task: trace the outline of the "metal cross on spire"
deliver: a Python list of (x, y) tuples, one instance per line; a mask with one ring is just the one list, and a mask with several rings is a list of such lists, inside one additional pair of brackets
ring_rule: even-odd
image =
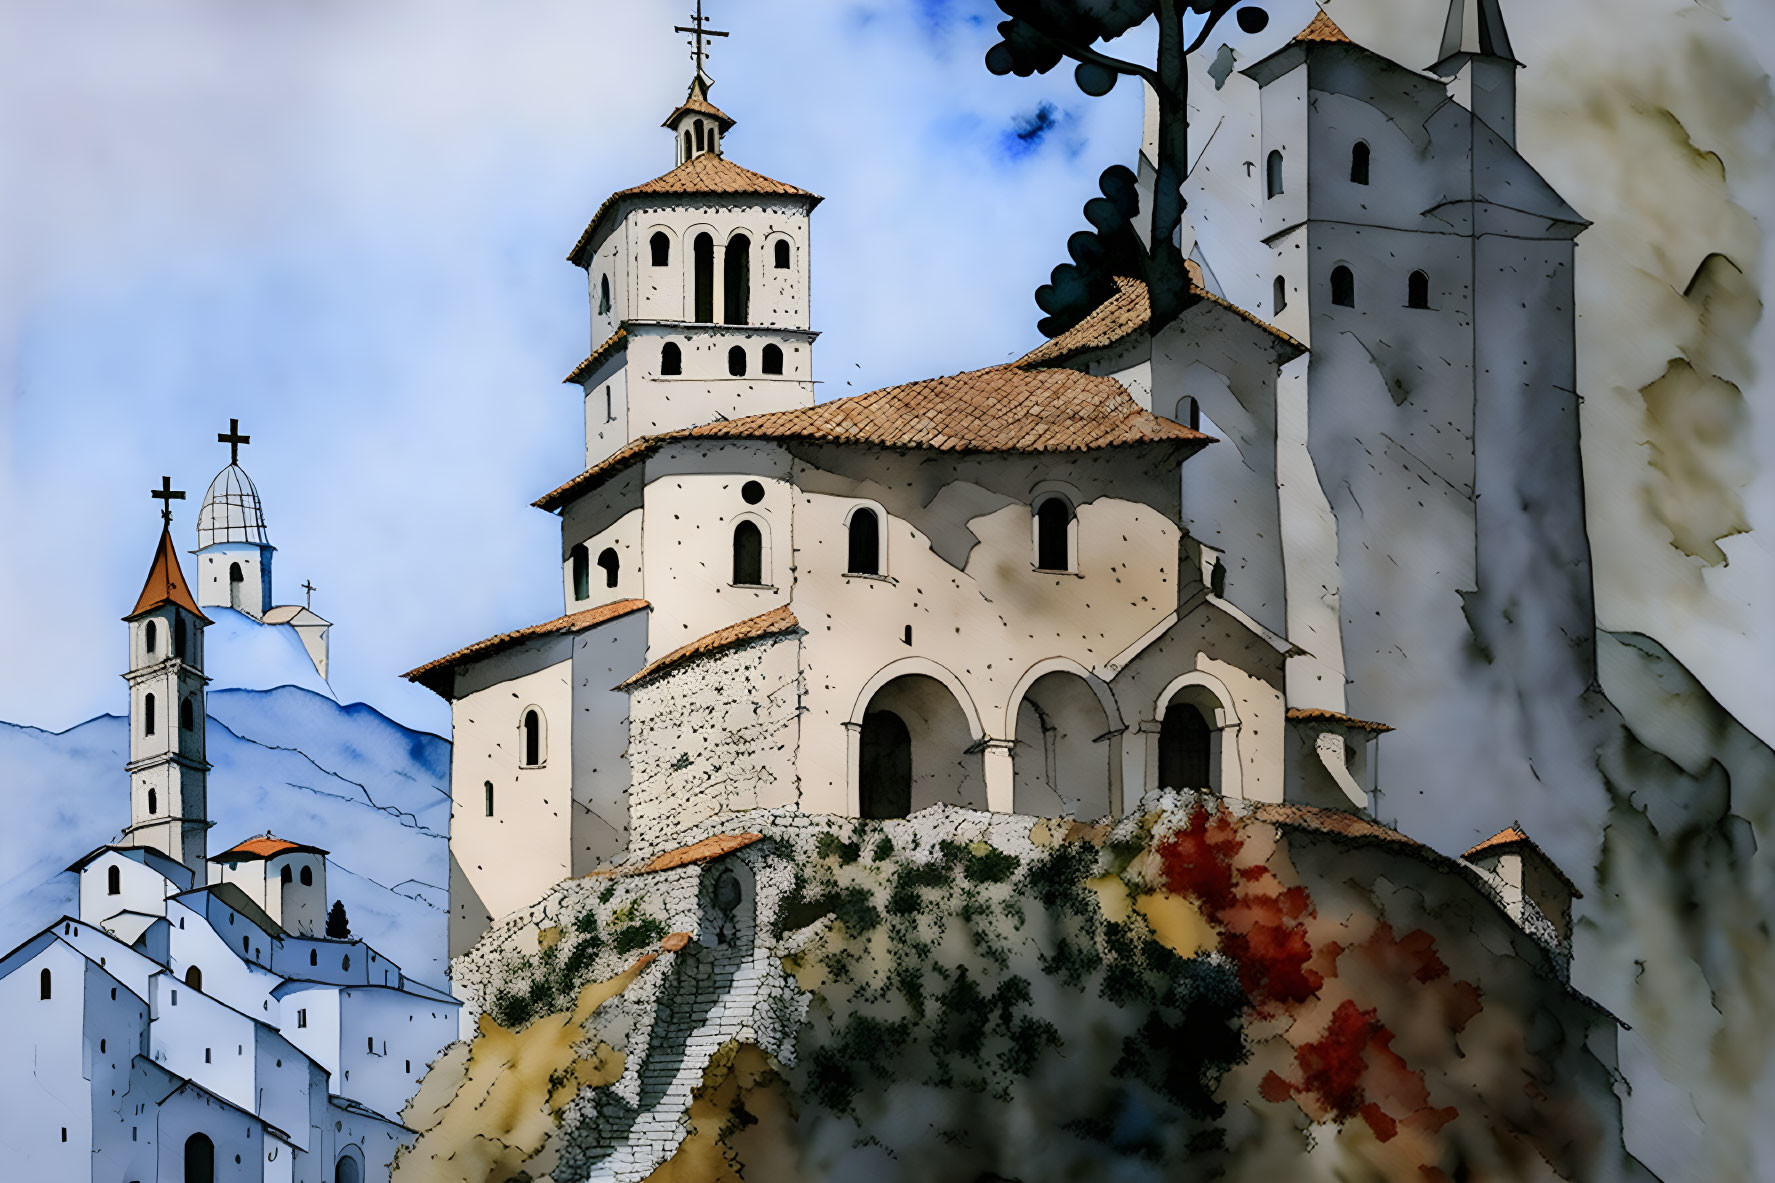
[(674, 31), (693, 34), (693, 49), (692, 56), (698, 77), (706, 77), (704, 66), (707, 55), (704, 45), (704, 38), (724, 37), (730, 36), (728, 32), (709, 29), (702, 11), (702, 0), (697, 0), (696, 10), (692, 18), (692, 26), (674, 26)]
[(172, 519), (171, 501), (176, 500), (183, 500), (186, 496), (185, 492), (172, 489), (170, 477), (163, 475), (161, 489), (151, 490), (151, 497), (163, 502), (163, 508), (161, 514), (164, 523), (170, 527)]
[(311, 582), (306, 580), (301, 586), (304, 590), (306, 594), (306, 606), (311, 609), (312, 607), (312, 592), (317, 589)]
[(250, 443), (250, 436), (238, 433), (238, 419), (231, 417), (229, 432), (218, 434), (218, 441), (229, 444), (231, 451), (231, 465), (236, 465), (238, 461), (238, 446)]

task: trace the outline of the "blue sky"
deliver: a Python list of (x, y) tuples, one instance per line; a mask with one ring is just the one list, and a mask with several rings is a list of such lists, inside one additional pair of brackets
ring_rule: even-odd
[[(403, 721), (448, 733), (443, 703), (398, 679), (399, 672), (477, 638), (559, 614), (556, 520), (527, 504), (582, 466), (577, 393), (559, 380), (588, 350), (585, 278), (562, 258), (603, 196), (669, 169), (673, 145), (658, 123), (681, 97), (690, 74), (680, 2), (379, 0), (375, 3), (173, 0), (151, 5), (0, 0), (0, 467), (7, 558), (0, 570), (8, 668), (31, 676), (0, 679), (0, 719), (58, 728), (121, 706), (122, 625), (151, 555), (158, 523), (147, 493), (164, 472), (189, 493), (176, 526), (181, 547), (193, 546), (196, 501), (227, 455), (214, 437), (234, 415), (255, 440), (242, 455), (265, 500), (282, 603), (311, 578), (315, 608), (334, 621), (334, 684), (343, 700), (369, 700)], [(998, 13), (977, 0), (818, 4), (713, 0), (715, 101), (739, 120), (726, 153), (742, 164), (825, 195), (813, 225), (815, 360), (823, 398), (1005, 360), (1035, 344), (1033, 290), (1062, 255), (1099, 171), (1136, 151), (1140, 95), (1126, 84), (1104, 99), (1084, 98), (1068, 78), (996, 79), (980, 63)], [(1253, 47), (1261, 51), (1305, 24), (1311, 5), (1288, 0)], [(1748, 701), (1764, 683), (1725, 656), (1710, 676)], [(1360, 35), (1365, 12), (1381, 38), (1387, 0), (1359, 0), (1334, 12)]]

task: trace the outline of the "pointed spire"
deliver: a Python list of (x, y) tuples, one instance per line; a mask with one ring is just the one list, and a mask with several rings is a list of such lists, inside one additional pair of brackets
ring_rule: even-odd
[(1451, 0), (1442, 40), (1439, 62), (1460, 54), (1490, 57), (1515, 61), (1502, 14), (1500, 0)]
[(700, 72), (692, 81), (685, 100), (662, 123), (661, 127), (672, 127), (686, 113), (699, 114), (717, 121), (723, 135), (737, 122), (718, 108), (708, 99), (709, 81)]
[(1354, 44), (1351, 40), (1331, 18), (1327, 12), (1321, 9), (1314, 18), (1292, 41), (1299, 43), (1337, 43)]
[(182, 572), (168, 526), (164, 527), (145, 583), (133, 610), (124, 620), (132, 620), (160, 606), (170, 603), (186, 610), (205, 623), (211, 623), (198, 608)]

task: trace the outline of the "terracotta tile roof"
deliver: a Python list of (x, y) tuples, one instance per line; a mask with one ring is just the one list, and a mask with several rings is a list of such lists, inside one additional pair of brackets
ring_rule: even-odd
[(604, 219), (621, 200), (631, 197), (653, 195), (717, 196), (742, 195), (780, 196), (807, 200), (810, 209), (823, 199), (811, 192), (746, 169), (715, 153), (704, 153), (694, 157), (661, 176), (637, 186), (615, 192), (602, 203), (568, 255), (568, 261), (583, 266), (582, 253)]
[(691, 83), (685, 101), (668, 116), (660, 126), (669, 127), (682, 113), (689, 112), (706, 115), (718, 121), (723, 134), (735, 124), (735, 120), (710, 102), (707, 96), (707, 84), (699, 74)]
[(133, 610), (124, 620), (132, 620), (153, 609), (170, 603), (188, 611), (206, 623), (212, 623), (198, 608), (183, 575), (168, 528), (164, 527), (147, 578)]
[(586, 877), (600, 878), (652, 873), (707, 862), (762, 840), (763, 835), (754, 831), (732, 834), (720, 834), (705, 838), (689, 845), (661, 853), (640, 866), (608, 868), (592, 871)]
[(576, 383), (581, 381), (613, 353), (620, 349), (625, 348), (628, 335), (626, 328), (618, 328), (613, 334), (595, 349), (563, 379), (563, 383)]
[(404, 676), (407, 680), (419, 683), (448, 699), (448, 676), (452, 667), (465, 661), (485, 657), (514, 647), (535, 638), (582, 631), (651, 606), (643, 599), (625, 599), (510, 632), (502, 633), (475, 643), (408, 671)]
[(682, 431), (637, 439), (532, 504), (551, 511), (666, 443), (686, 439), (776, 439), (859, 443), (886, 447), (972, 453), (1027, 452), (1076, 452), (1136, 445), (1197, 445), (1208, 442), (1211, 437), (1142, 409), (1115, 379), (1064, 369), (1036, 369), (1010, 364), (915, 382), (801, 408), (714, 422)]
[(715, 631), (676, 649), (646, 666), (638, 672), (618, 685), (616, 689), (630, 689), (684, 662), (750, 641), (786, 633), (799, 628), (798, 621), (788, 606), (784, 605), (761, 614)]
[(1440, 854), (1398, 831), (1360, 814), (1327, 808), (1277, 803), (1260, 803), (1254, 808), (1252, 816), (1259, 820), (1273, 825), (1288, 826), (1341, 837), (1376, 840), (1405, 846), (1441, 858)]
[(1480, 855), (1500, 853), (1515, 847), (1525, 847), (1539, 857), (1559, 878), (1575, 898), (1582, 898), (1582, 893), (1565, 874), (1553, 859), (1530, 838), (1518, 823), (1504, 829), (1466, 851), (1461, 858), (1469, 861)]
[(268, 859), (276, 855), (292, 851), (310, 852), (324, 855), (329, 852), (321, 848), (293, 842), (275, 837), (268, 831), (265, 835), (250, 838), (219, 854), (211, 856), (208, 861), (216, 862), (227, 861), (243, 861), (247, 859)]
[(1329, 16), (1324, 10), (1320, 10), (1309, 24), (1292, 40), (1296, 43), (1334, 43), (1355, 44)]
[(1320, 721), (1368, 731), (1377, 734), (1390, 732), (1395, 729), (1385, 724), (1358, 719), (1341, 713), (1315, 708), (1292, 708), (1286, 711), (1286, 717), (1290, 720), (1307, 721)]
[[(1125, 341), (1144, 328), (1150, 317), (1150, 301), (1147, 286), (1141, 279), (1117, 276), (1118, 291), (1071, 329), (1049, 340), (1015, 362), (1020, 367), (1057, 366), (1074, 357), (1110, 347)], [(1200, 300), (1228, 310), (1264, 330), (1290, 349), (1300, 353), (1307, 352), (1302, 343), (1251, 313), (1208, 291), (1197, 279), (1192, 265), (1191, 293)]]

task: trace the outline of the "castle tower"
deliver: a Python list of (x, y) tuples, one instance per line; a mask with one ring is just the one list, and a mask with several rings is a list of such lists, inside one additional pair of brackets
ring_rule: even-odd
[(819, 196), (736, 165), (723, 154), (724, 137), (735, 121), (711, 103), (701, 39), (725, 34), (705, 28), (699, 12), (688, 32), (696, 33), (695, 72), (686, 96), (662, 124), (672, 134), (675, 168), (656, 179), (615, 193), (602, 203), (567, 258), (586, 270), (591, 307), (591, 353), (565, 380), (583, 388), (588, 467), (638, 438), (722, 419), (809, 406), (814, 402), (809, 301), (809, 215)]
[[(203, 628), (211, 622), (199, 609), (181, 571), (170, 534), (171, 508), (163, 510), (163, 529), (148, 576), (133, 611), (123, 619), (129, 624), (130, 749), (126, 770), (130, 777), (131, 822), (125, 832), (125, 844), (156, 849), (192, 869), (196, 886), (206, 883), (207, 777), (203, 659)], [(184, 497), (166, 477), (154, 495), (167, 503)]]
[(272, 606), (272, 558), (275, 548), (269, 544), (262, 507), (256, 487), (238, 463), (238, 447), (251, 439), (238, 433), (238, 420), (231, 419), (229, 432), (218, 435), (218, 440), (230, 445), (231, 461), (209, 485), (198, 517), (197, 602), (204, 607), (231, 607), (259, 621)]
[(1451, 96), (1509, 144), (1514, 145), (1516, 112), (1515, 73), (1522, 65), (1514, 58), (1498, 0), (1451, 0), (1438, 60), (1428, 71), (1448, 81)]

